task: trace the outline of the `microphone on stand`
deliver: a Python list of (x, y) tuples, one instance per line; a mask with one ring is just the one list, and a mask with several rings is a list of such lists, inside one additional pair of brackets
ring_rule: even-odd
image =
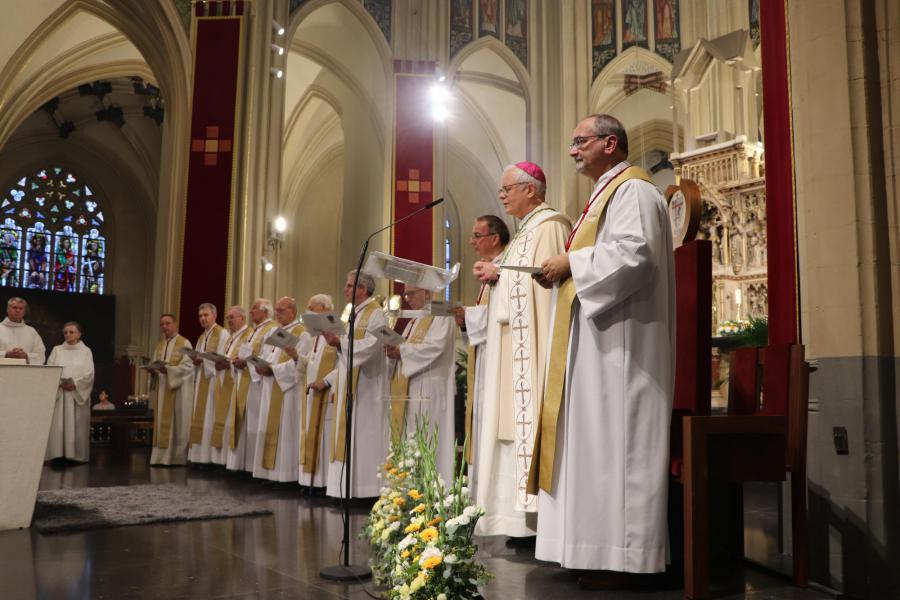
[(366, 238), (359, 259), (355, 274), (351, 300), (351, 308), (348, 326), (347, 355), (345, 380), (346, 390), (345, 402), (346, 412), (346, 426), (344, 468), (345, 478), (344, 482), (343, 513), (343, 560), (342, 564), (325, 567), (320, 570), (320, 577), (327, 580), (340, 581), (352, 581), (371, 577), (371, 570), (365, 565), (351, 565), (349, 556), (350, 544), (350, 506), (352, 447), (353, 432), (352, 417), (354, 394), (352, 387), (353, 360), (356, 318), (356, 295), (360, 275), (370, 242), (374, 236), (422, 213), (430, 210), (443, 202), (445, 198), (439, 198), (430, 202), (423, 207), (404, 216), (375, 231)]

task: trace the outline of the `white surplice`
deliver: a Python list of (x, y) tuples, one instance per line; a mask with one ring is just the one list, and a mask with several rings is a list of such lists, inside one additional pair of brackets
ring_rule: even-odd
[(172, 360), (179, 342), (183, 343), (182, 349), (192, 349), (190, 341), (177, 334), (171, 338), (160, 343), (154, 353), (153, 360), (161, 360), (167, 362), (167, 373), (157, 374), (156, 389), (157, 401), (154, 411), (154, 433), (158, 444), (163, 443), (160, 439), (160, 422), (165, 409), (167, 389), (173, 391), (173, 420), (166, 449), (157, 445), (152, 447), (150, 465), (184, 465), (187, 461), (187, 448), (190, 437), (191, 412), (192, 406), (194, 365), (186, 354), (180, 352), (180, 357), (175, 364), (169, 364)]
[[(226, 468), (230, 470), (253, 472), (256, 445), (256, 441), (259, 434), (259, 417), (260, 397), (262, 386), (262, 378), (249, 363), (244, 369), (234, 369), (236, 394), (243, 377), (249, 377), (250, 381), (246, 394), (244, 420), (238, 432), (236, 448), (226, 450)], [(262, 343), (277, 327), (277, 323), (272, 319), (268, 319), (256, 325), (248, 338), (240, 347), (238, 355), (242, 360), (251, 355), (256, 355), (262, 348)]]
[(73, 379), (76, 390), (68, 391), (58, 388), (45, 460), (62, 457), (76, 461), (85, 462), (89, 460), (91, 408), (90, 399), (94, 378), (94, 364), (91, 350), (79, 340), (76, 344), (65, 343), (54, 347), (47, 361), (47, 365), (63, 366), (61, 377)]
[[(200, 399), (198, 395), (202, 379), (208, 380), (205, 408), (203, 418), (203, 426), (202, 439), (200, 443), (191, 444), (188, 454), (189, 461), (193, 463), (224, 463), (224, 454), (222, 449), (212, 447), (211, 440), (215, 420), (216, 380), (218, 373), (212, 360), (203, 359), (200, 366), (195, 367), (194, 382), (194, 408)], [(215, 323), (198, 338), (197, 351), (202, 352), (212, 352), (223, 354), (229, 337), (227, 331), (222, 327)], [(218, 331), (218, 339), (215, 341), (213, 333)]]
[[(298, 481), (300, 485), (311, 487), (323, 488), (327, 486), (328, 468), (331, 453), (334, 400), (333, 388), (328, 388), (323, 392), (326, 399), (320, 432), (318, 440), (312, 440), (312, 442), (318, 445), (316, 466), (314, 472), (306, 472), (301, 466)], [(326, 342), (323, 336), (318, 336), (313, 339), (313, 347), (305, 368), (307, 385), (313, 383), (316, 379), (325, 350), (330, 347)], [(305, 398), (307, 420), (312, 413), (315, 390), (309, 389)], [(332, 372), (325, 375), (332, 381), (336, 374)], [(311, 443), (310, 439), (306, 443)]]
[[(537, 507), (536, 496), (527, 493), (527, 481), (543, 390), (544, 362), (550, 335), (551, 291), (542, 287), (527, 273), (502, 268), (499, 280), (491, 291), (487, 336), (489, 340), (485, 354), (484, 398), (478, 437), (476, 503), (487, 511), (476, 525), (476, 535), (534, 536), (534, 523)], [(547, 258), (562, 253), (571, 227), (567, 217), (542, 204), (523, 218), (520, 229), (501, 256), (500, 264), (539, 266)]]
[[(415, 432), (417, 419), (428, 418), (430, 431), (437, 424), (438, 430), (437, 465), (438, 471), (447, 485), (452, 482), (456, 455), (454, 412), (455, 408), (455, 323), (451, 317), (434, 317), (422, 342), (409, 341), (398, 346), (402, 360), (392, 368), (401, 368), (402, 375), (409, 380), (409, 400), (406, 412), (406, 431), (408, 435)], [(420, 319), (411, 319), (406, 325), (403, 335), (409, 340)]]
[(45, 361), (45, 346), (36, 330), (23, 322), (13, 322), (7, 316), (0, 324), (0, 356), (17, 347), (22, 348), (28, 355), (27, 359), (28, 364), (37, 365), (43, 365)]
[[(254, 455), (253, 477), (281, 482), (296, 482), (299, 476), (300, 428), (300, 402), (305, 396), (305, 379), (294, 361), (289, 358), (282, 362), (282, 358), (287, 356), (280, 347), (264, 345), (259, 357), (270, 363), (273, 375), (263, 377), (260, 398), (258, 433)], [(274, 386), (278, 386), (283, 393), (283, 400), (279, 426), (277, 449), (273, 468), (268, 469), (263, 466), (264, 453), (268, 420)], [(304, 330), (299, 336), (295, 349), (304, 364), (312, 346), (311, 336)], [(290, 332), (299, 325), (299, 320), (282, 327)]]
[[(490, 295), (493, 287), (488, 284), (484, 284), (479, 292), (479, 297), (475, 306), (465, 307), (465, 323), (466, 331), (463, 339), (469, 346), (469, 352), (476, 352), (474, 383), (473, 390), (466, 390), (470, 394), (474, 394), (472, 402), (472, 423), (470, 437), (468, 443), (471, 450), (472, 461), (467, 470), (468, 484), (472, 498), (476, 498), (478, 482), (478, 453), (482, 423), (485, 386), (486, 357), (490, 341), (488, 337), (488, 324), (491, 320), (490, 313)], [(502, 257), (502, 253), (492, 260), (493, 264), (498, 264)]]
[[(552, 493), (539, 492), (540, 515), (535, 555), (538, 559), (555, 562), (572, 569), (598, 569), (642, 573), (664, 571), (666, 558), (669, 437), (674, 378), (674, 273), (671, 232), (664, 198), (653, 185), (638, 179), (623, 183), (609, 203), (594, 246), (571, 252), (569, 258), (577, 295), (572, 308), (564, 404), (559, 416)], [(597, 182), (601, 186), (627, 166), (619, 164)]]
[[(221, 387), (224, 383), (226, 377), (230, 377), (232, 381), (232, 392), (227, 399), (226, 418), (223, 428), (222, 447), (217, 464), (228, 466), (232, 453), (230, 446), (230, 440), (233, 422), (233, 416), (237, 408), (237, 391), (244, 371), (236, 368), (232, 364), (228, 368), (217, 372), (218, 385)], [(237, 358), (240, 346), (252, 332), (246, 324), (238, 330), (229, 335), (223, 354), (231, 360)]]
[[(365, 337), (354, 341), (354, 367), (359, 369), (358, 385), (354, 395), (351, 430), (347, 435), (352, 435), (352, 473), (347, 473), (344, 462), (337, 460), (330, 461), (328, 472), (327, 496), (342, 498), (344, 494), (344, 477), (351, 476), (350, 498), (378, 497), (381, 485), (376, 472), (387, 456), (389, 430), (387, 402), (386, 371), (382, 343), (373, 335), (366, 333)], [(346, 363), (348, 335), (341, 337), (341, 349), (335, 374), (328, 382), (337, 381), (334, 418), (345, 418), (344, 404), (346, 399)], [(376, 308), (367, 323), (366, 331), (375, 331), (385, 324), (384, 314), (380, 308)], [(370, 297), (356, 308), (360, 314), (374, 300)]]

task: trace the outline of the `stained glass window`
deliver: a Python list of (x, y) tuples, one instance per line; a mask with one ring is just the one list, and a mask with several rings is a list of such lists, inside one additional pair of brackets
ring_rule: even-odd
[(101, 202), (87, 185), (65, 169), (51, 166), (41, 170), (33, 175), (20, 178), (0, 198), (0, 287), (21, 287), (59, 291), (103, 294), (104, 290), (107, 243), (104, 233), (105, 222)]

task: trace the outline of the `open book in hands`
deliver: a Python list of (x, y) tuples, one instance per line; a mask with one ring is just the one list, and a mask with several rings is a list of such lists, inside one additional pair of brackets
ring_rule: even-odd
[(303, 322), (308, 332), (314, 336), (320, 335), (327, 332), (337, 336), (345, 335), (345, 327), (339, 316), (332, 312), (320, 313), (308, 312), (303, 314)]
[(279, 327), (271, 332), (263, 344), (280, 348), (293, 347), (298, 343), (300, 338), (281, 327)]

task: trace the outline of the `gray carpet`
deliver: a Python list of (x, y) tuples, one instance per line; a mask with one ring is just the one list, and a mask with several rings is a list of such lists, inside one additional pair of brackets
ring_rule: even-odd
[(101, 528), (175, 521), (222, 518), (271, 514), (271, 510), (224, 495), (215, 495), (193, 491), (185, 486), (163, 485), (125, 486), (66, 489), (38, 492), (32, 527), (43, 534)]

